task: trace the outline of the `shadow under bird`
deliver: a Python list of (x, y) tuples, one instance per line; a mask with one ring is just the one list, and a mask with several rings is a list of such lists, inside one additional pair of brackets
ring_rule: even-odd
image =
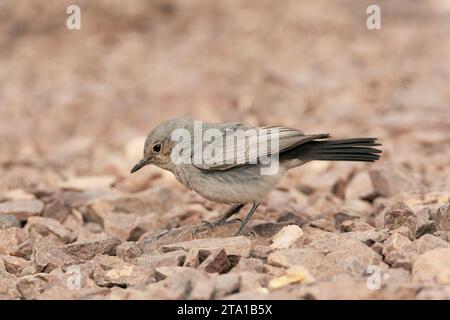
[[(185, 118), (176, 118), (164, 122), (152, 130), (148, 136), (144, 145), (143, 158), (132, 168), (131, 173), (135, 172), (148, 164), (152, 164), (172, 172), (179, 181), (187, 187), (209, 200), (232, 205), (222, 218), (210, 225), (215, 226), (226, 222), (230, 217), (238, 213), (246, 204), (251, 203), (252, 207), (242, 222), (241, 226), (236, 235), (241, 235), (246, 225), (261, 202), (276, 185), (288, 170), (314, 160), (337, 161), (354, 161), (373, 162), (379, 159), (381, 151), (373, 147), (382, 145), (376, 142), (377, 138), (365, 138), (331, 139), (329, 134), (316, 134), (308, 135), (298, 130), (284, 127), (265, 127), (257, 128), (241, 123), (207, 123)], [(180, 150), (180, 142), (173, 139), (172, 133), (178, 130), (189, 133), (191, 137), (195, 137), (196, 124), (201, 123), (202, 132), (212, 129), (216, 134), (214, 139), (200, 142), (202, 147), (208, 144), (222, 151), (223, 156), (219, 162), (205, 161), (201, 163), (194, 161), (174, 161), (173, 152), (177, 147), (177, 154), (184, 153), (191, 160), (195, 160), (195, 141), (184, 142), (183, 146)], [(277, 141), (276, 148), (259, 148), (256, 160), (248, 156), (254, 144), (246, 137), (245, 143), (226, 144), (228, 135), (235, 135), (240, 130), (256, 132), (255, 144), (258, 148), (261, 138), (267, 138), (269, 132), (276, 132)], [(263, 169), (269, 165), (261, 160), (265, 157), (272, 160), (276, 155), (278, 168), (273, 174), (263, 174)], [(217, 140), (217, 133), (224, 138)]]

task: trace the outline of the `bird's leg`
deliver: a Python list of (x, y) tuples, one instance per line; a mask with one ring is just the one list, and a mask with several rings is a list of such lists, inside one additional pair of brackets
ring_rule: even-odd
[(218, 220), (208, 224), (212, 227), (214, 227), (220, 225), (224, 223), (232, 216), (238, 213), (245, 205), (246, 204), (237, 204), (232, 206), (225, 212), (225, 213), (223, 217), (222, 217)]
[(247, 215), (244, 219), (241, 226), (238, 231), (235, 235), (236, 236), (242, 235), (242, 232), (246, 225), (249, 221), (251, 218), (253, 214), (256, 210), (260, 204), (261, 203), (254, 203), (252, 207)]

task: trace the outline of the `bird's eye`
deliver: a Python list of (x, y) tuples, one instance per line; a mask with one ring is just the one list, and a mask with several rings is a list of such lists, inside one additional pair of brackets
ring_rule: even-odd
[(161, 143), (155, 143), (157, 144), (153, 145), (153, 148), (152, 148), (154, 152), (158, 152), (156, 153), (160, 152), (161, 148)]

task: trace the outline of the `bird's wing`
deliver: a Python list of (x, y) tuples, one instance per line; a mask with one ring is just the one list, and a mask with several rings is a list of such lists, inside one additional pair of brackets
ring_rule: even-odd
[(222, 171), (248, 164), (253, 164), (260, 163), (263, 158), (267, 158), (281, 153), (302, 144), (316, 139), (329, 137), (327, 134), (313, 135), (306, 135), (302, 132), (298, 130), (285, 127), (272, 126), (256, 128), (240, 123), (231, 123), (227, 124), (207, 124), (204, 128), (204, 136), (205, 140), (202, 144), (202, 150), (196, 150), (202, 152), (202, 160), (200, 164), (198, 160), (193, 162), (197, 168), (208, 171)]

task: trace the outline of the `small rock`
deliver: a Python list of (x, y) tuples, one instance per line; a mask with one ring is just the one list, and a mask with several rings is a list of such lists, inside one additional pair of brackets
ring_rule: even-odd
[(226, 251), (223, 249), (221, 249), (210, 253), (208, 257), (200, 264), (198, 268), (201, 270), (203, 270), (208, 273), (220, 273), (229, 269), (230, 267), (230, 262), (228, 259)]
[(412, 267), (412, 277), (413, 281), (422, 282), (427, 284), (431, 284), (436, 283), (449, 286), (450, 284), (450, 248), (439, 248), (430, 250), (422, 254), (415, 258)]
[(294, 224), (300, 226), (300, 227), (307, 223), (307, 218), (299, 214), (296, 214), (292, 212), (284, 212), (286, 213), (280, 215), (277, 219), (277, 222), (280, 223)]
[(239, 291), (241, 292), (254, 290), (263, 288), (266, 290), (268, 283), (271, 277), (265, 274), (253, 272), (243, 272), (239, 274), (241, 278)]
[(3, 269), (1, 263), (0, 265), (0, 298), (12, 300), (21, 298), (20, 297), (20, 293), (18, 292), (16, 284), (18, 280), (15, 276), (11, 274), (4, 270)]
[(417, 295), (416, 299), (419, 300), (436, 300), (449, 301), (450, 299), (450, 286), (443, 287), (445, 288), (439, 287), (423, 288)]
[(211, 280), (208, 281), (198, 282), (194, 284), (189, 296), (189, 299), (198, 300), (209, 300), (213, 298), (214, 292), (214, 285)]
[(71, 214), (73, 208), (77, 207), (79, 205), (80, 197), (79, 192), (67, 191), (69, 192), (60, 192), (54, 195), (46, 201), (46, 205), (43, 214), (44, 217), (54, 219), (62, 223), (63, 223), (66, 218)]
[(410, 172), (402, 171), (397, 168), (389, 169), (373, 169), (369, 171), (369, 173), (372, 183), (375, 192), (385, 197), (390, 197), (402, 192), (408, 191), (415, 190), (416, 186), (415, 181), (411, 177)]
[(17, 276), (21, 275), (23, 269), (32, 264), (28, 261), (22, 258), (11, 256), (4, 256), (3, 258), (3, 262), (6, 271)]
[(0, 203), (0, 215), (11, 215), (15, 216), (19, 220), (24, 221), (28, 219), (29, 217), (34, 216), (40, 215), (43, 210), (44, 205), (41, 201), (37, 200), (19, 199), (21, 200), (14, 200)]
[(73, 238), (72, 232), (64, 227), (57, 221), (53, 219), (41, 217), (30, 217), (26, 225), (25, 230), (27, 230), (34, 239), (34, 235), (38, 234), (44, 237), (52, 234), (58, 237), (62, 242), (66, 243), (70, 242)]
[(79, 260), (65, 253), (59, 248), (58, 241), (59, 241), (57, 237), (53, 235), (50, 235), (44, 238), (43, 238), (36, 243), (33, 253), (32, 257), (32, 261), (37, 272), (41, 272), (48, 273), (59, 267), (68, 266), (79, 263)]
[(190, 249), (195, 248), (208, 252), (210, 254), (214, 251), (222, 249), (225, 249), (228, 255), (234, 255), (238, 256), (249, 257), (251, 252), (251, 240), (241, 236), (237, 237), (225, 238), (199, 239), (165, 245), (161, 248), (165, 252), (180, 250), (189, 251)]
[(108, 238), (108, 239), (96, 241), (90, 241), (76, 242), (66, 245), (61, 248), (63, 252), (74, 257), (84, 260), (89, 260), (93, 258), (97, 255), (105, 255), (103, 254), (112, 255), (116, 255), (116, 247), (121, 243), (119, 239), (115, 238)]
[(262, 245), (255, 245), (255, 246), (252, 251), (252, 257), (254, 258), (263, 259), (267, 258), (269, 254), (273, 251), (271, 247), (270, 246)]
[(371, 179), (367, 171), (361, 171), (356, 173), (347, 185), (345, 192), (345, 199), (358, 199), (369, 200), (373, 199), (377, 195), (373, 187)]
[(200, 263), (200, 259), (199, 250), (195, 248), (193, 248), (187, 253), (183, 266), (185, 267), (196, 268), (198, 267)]
[(286, 226), (286, 223), (279, 223), (267, 222), (257, 223), (255, 220), (252, 230), (258, 235), (265, 238), (269, 238), (273, 236), (277, 233), (284, 227)]
[(17, 283), (17, 289), (22, 297), (22, 298), (27, 299), (37, 299), (40, 295), (46, 288), (48, 284), (49, 275), (44, 273), (45, 274), (37, 273), (39, 274), (25, 276), (20, 279)]
[(153, 281), (153, 272), (150, 272), (145, 268), (127, 263), (119, 258), (111, 256), (101, 256), (97, 256), (93, 261), (98, 263), (93, 272), (92, 277), (97, 285), (103, 287), (110, 287), (114, 286), (125, 287), (134, 286), (141, 287)]
[(123, 241), (129, 240), (134, 241), (138, 240), (141, 235), (149, 231), (157, 230), (161, 224), (160, 219), (158, 214), (152, 214), (140, 215), (128, 213), (117, 213), (109, 212), (104, 218), (103, 224), (104, 226), (105, 232), (111, 236), (116, 237)]
[(369, 216), (373, 211), (371, 204), (369, 202), (358, 199), (348, 199), (339, 209), (340, 211), (350, 213), (357, 216), (362, 217), (369, 217)]
[(163, 267), (182, 266), (185, 260), (186, 256), (186, 252), (182, 250), (178, 250), (162, 254), (156, 255), (150, 255), (144, 254), (134, 260), (133, 259), (133, 263), (148, 270), (152, 273), (158, 267)]
[(437, 230), (444, 231), (450, 231), (450, 204), (448, 205), (442, 206), (438, 208), (435, 220)]
[(115, 182), (116, 178), (115, 176), (85, 176), (81, 177), (72, 177), (66, 180), (59, 183), (59, 186), (61, 189), (79, 191), (85, 191), (89, 189), (104, 189), (108, 188)]
[[(267, 264), (264, 264), (262, 270), (263, 268), (263, 273), (264, 273), (273, 277), (277, 277), (281, 276), (285, 273), (286, 269), (283, 267), (278, 267)], [(256, 269), (255, 272), (258, 272)]]
[(398, 233), (392, 233), (387, 240), (383, 242), (383, 247), (382, 252), (383, 256), (387, 256), (392, 252), (401, 248), (406, 245), (410, 244), (412, 242), (406, 237)]
[(158, 214), (166, 212), (176, 204), (179, 202), (183, 195), (168, 187), (154, 187), (142, 192), (130, 194), (122, 193), (109, 196), (99, 200), (94, 200), (89, 203), (89, 205), (102, 203), (102, 206), (108, 207), (111, 212), (133, 213), (135, 214), (144, 215), (150, 213), (156, 213)]
[(17, 252), (20, 246), (29, 239), (28, 234), (25, 230), (18, 228), (13, 227), (6, 229), (0, 229), (0, 254), (11, 255), (16, 255), (15, 252)]
[(382, 230), (368, 229), (370, 230), (360, 231), (355, 231), (344, 233), (343, 235), (345, 238), (352, 239), (360, 241), (368, 246), (372, 246), (373, 244), (377, 242), (381, 242), (385, 241), (388, 237), (389, 233), (387, 229)]
[(20, 222), (15, 216), (11, 215), (0, 215), (0, 230), (6, 229), (14, 227), (19, 228), (21, 227)]
[(116, 248), (116, 255), (123, 260), (127, 262), (129, 262), (133, 260), (142, 255), (143, 251), (141, 247), (138, 243), (129, 241), (125, 242), (123, 242), (119, 245)]
[(281, 229), (272, 239), (271, 249), (275, 250), (276, 249), (284, 249), (288, 248), (293, 244), (300, 238), (303, 236), (303, 232), (301, 228), (299, 226), (295, 225), (290, 225)]
[(337, 212), (338, 212), (342, 205), (342, 199), (341, 199), (330, 193), (324, 192), (314, 192), (308, 199), (308, 212), (314, 220), (315, 219), (321, 217), (331, 217)]
[(186, 268), (181, 266), (161, 266), (155, 268), (155, 278), (158, 282), (159, 281), (163, 280), (169, 277), (173, 277), (175, 275), (182, 273), (186, 270)]
[(326, 257), (341, 273), (346, 273), (352, 276), (359, 277), (363, 277), (366, 271), (368, 266), (374, 265), (382, 267), (386, 267), (382, 260), (382, 258), (367, 246), (360, 242), (355, 240), (347, 240), (340, 244), (338, 248), (330, 252)]
[(372, 250), (379, 255), (382, 255), (383, 245), (381, 242), (378, 242), (374, 243), (371, 247)]
[(220, 299), (227, 295), (237, 293), (240, 287), (241, 277), (238, 273), (229, 273), (225, 274), (221, 274), (217, 276), (214, 280), (214, 299)]
[(414, 241), (415, 237), (417, 228), (417, 217), (405, 202), (399, 201), (392, 206), (385, 214), (384, 219), (384, 227), (390, 230), (395, 230), (401, 227), (408, 227), (408, 238)]
[(307, 248), (303, 248), (299, 249), (285, 249), (274, 252), (268, 255), (267, 263), (270, 265), (287, 268), (300, 265), (307, 269), (316, 279), (324, 279), (334, 274), (341, 272), (327, 256), (315, 250)]
[(325, 231), (331, 232), (335, 231), (334, 226), (330, 220), (329, 219), (321, 218), (310, 222), (310, 226), (321, 229)]
[(364, 231), (371, 230), (375, 229), (373, 227), (361, 219), (351, 219), (349, 220), (343, 221), (340, 227), (341, 232)]
[(274, 278), (269, 281), (268, 288), (271, 290), (275, 290), (286, 286), (292, 284), (299, 283), (303, 282), (306, 278), (306, 273), (302, 270), (305, 268), (290, 268), (290, 269), (286, 271), (286, 273), (282, 276)]
[(398, 249), (391, 251), (385, 258), (385, 262), (390, 263), (393, 267), (404, 268), (410, 270), (412, 267), (412, 262), (417, 256), (426, 252), (427, 251), (438, 248), (442, 248), (450, 246), (449, 243), (437, 237), (427, 234), (409, 244), (402, 247)]
[(264, 264), (262, 260), (261, 259), (253, 258), (241, 258), (237, 264), (237, 265), (232, 268), (230, 272), (243, 272), (247, 271), (254, 272), (263, 272), (263, 268)]

